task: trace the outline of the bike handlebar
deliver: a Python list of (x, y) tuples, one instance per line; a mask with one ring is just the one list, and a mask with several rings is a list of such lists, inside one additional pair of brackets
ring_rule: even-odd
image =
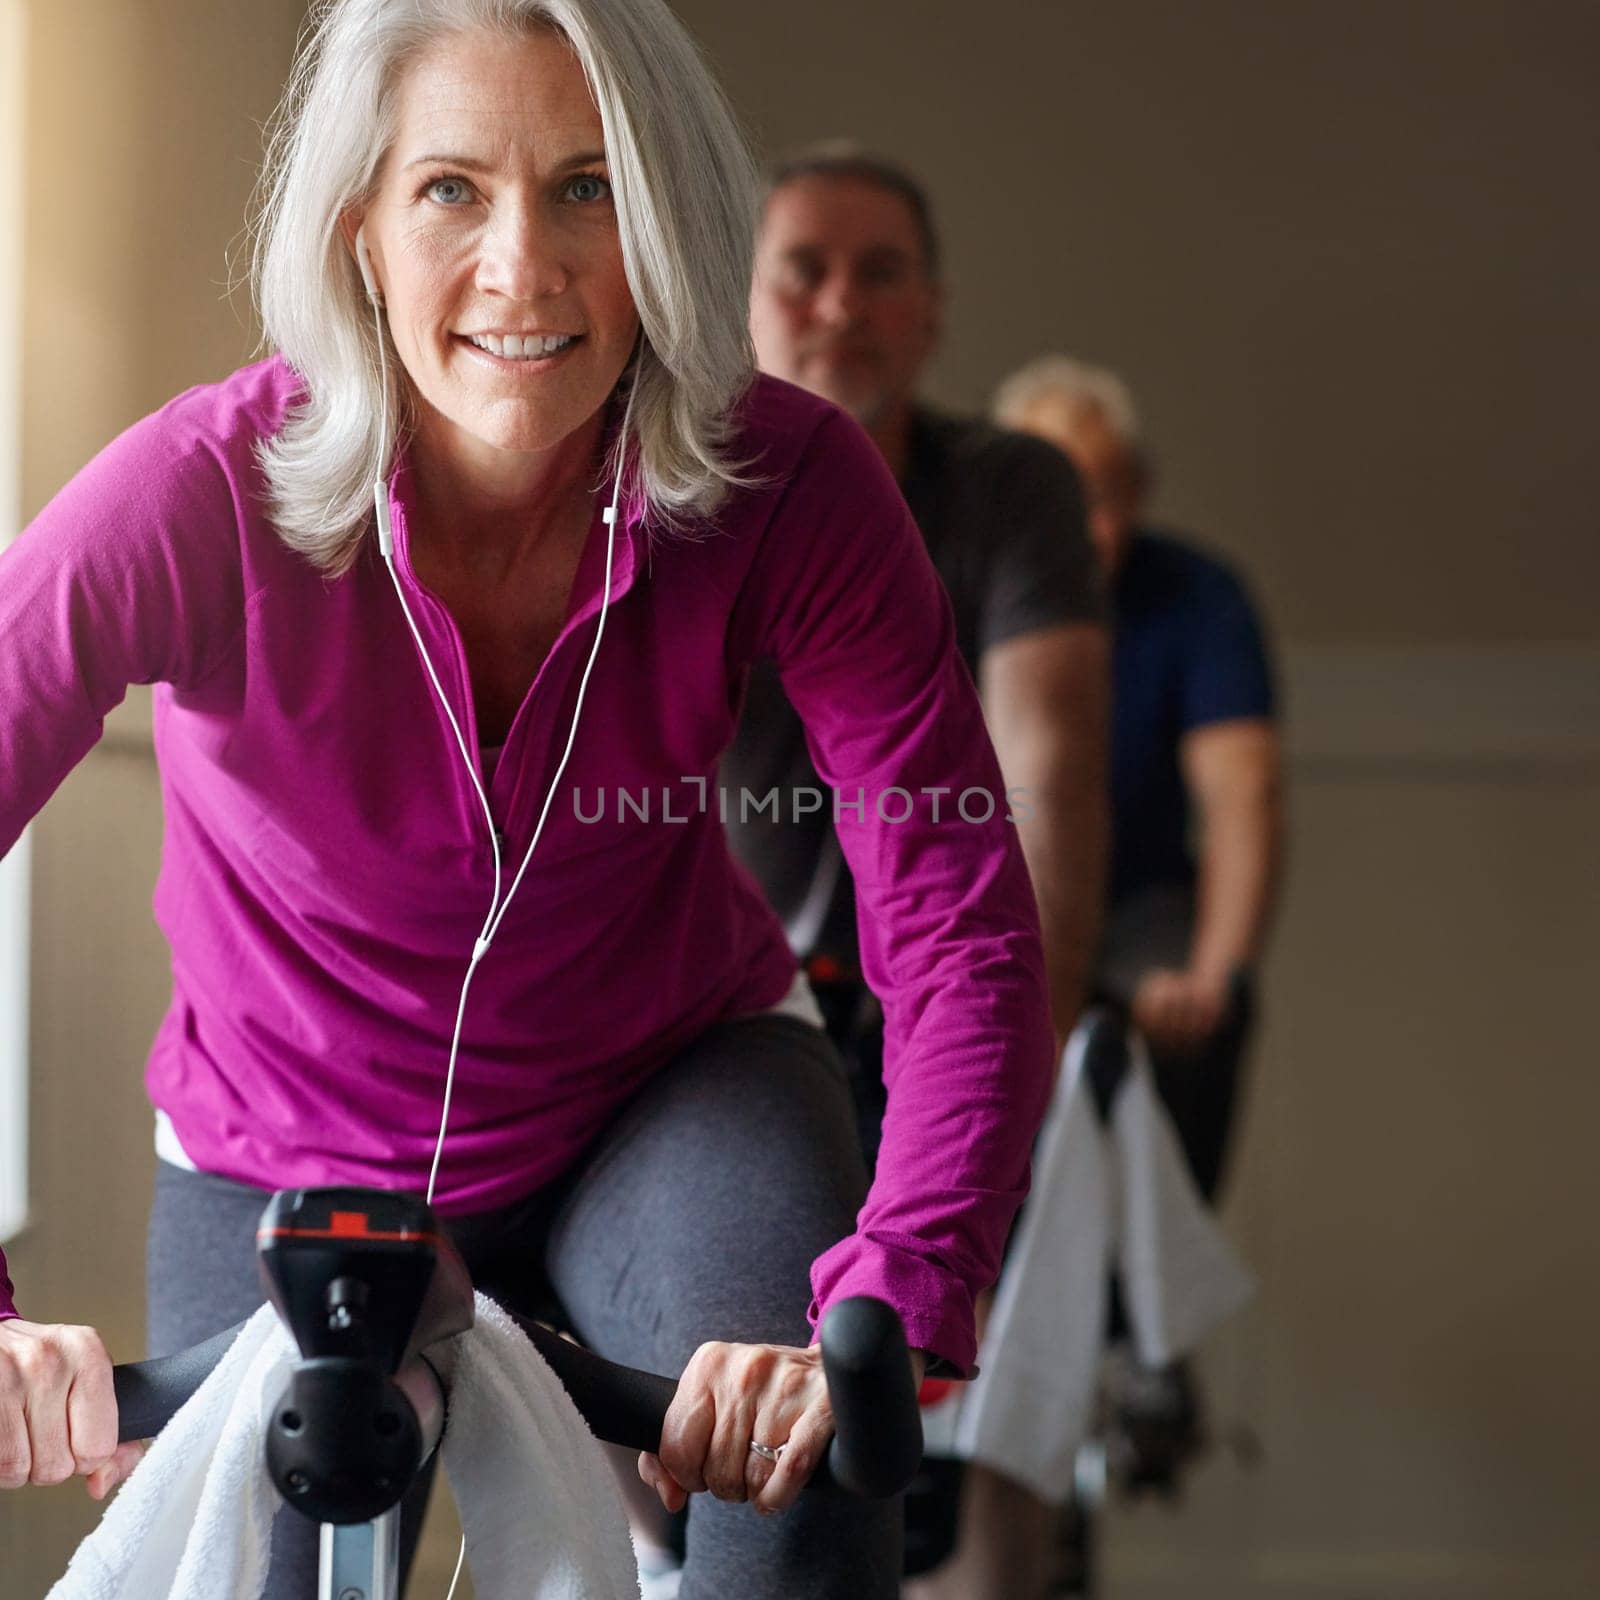
[[(817, 1487), (828, 1481), (861, 1498), (886, 1497), (904, 1488), (920, 1463), (922, 1448), (920, 1414), (903, 1329), (897, 1314), (882, 1301), (861, 1295), (836, 1304), (820, 1327), (822, 1358), (834, 1411), (835, 1439), (812, 1481)], [(560, 1380), (593, 1433), (604, 1442), (641, 1450), (658, 1449), (665, 1415), (677, 1390), (677, 1380), (611, 1362), (512, 1312), (517, 1321)], [(238, 1335), (241, 1324), (173, 1356), (113, 1367), (121, 1441), (148, 1438), (159, 1432), (212, 1371)]]
[(205, 1341), (170, 1356), (113, 1366), (113, 1386), (119, 1414), (119, 1442), (147, 1439), (157, 1434), (211, 1373), (233, 1343), (244, 1324), (239, 1324)]

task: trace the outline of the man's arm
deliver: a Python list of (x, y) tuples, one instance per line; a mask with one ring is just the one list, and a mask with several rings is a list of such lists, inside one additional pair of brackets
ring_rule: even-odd
[(1284, 830), (1279, 744), (1274, 724), (1266, 718), (1242, 718), (1201, 726), (1184, 735), (1179, 751), (1181, 767), (1197, 813), (1199, 844), (1197, 908), (1187, 967), (1182, 973), (1154, 972), (1145, 979), (1135, 1000), (1135, 1017), (1153, 1041), (1180, 1047), (1196, 1045), (1222, 1021), (1232, 974), (1257, 962), (1263, 946), (1280, 873)]
[(1282, 856), (1283, 814), (1279, 743), (1274, 723), (1266, 719), (1242, 719), (1195, 729), (1182, 740), (1179, 759), (1197, 810), (1200, 830), (1198, 908), (1189, 964), (1194, 971), (1226, 981), (1235, 970), (1253, 965), (1260, 955), (1275, 896)]
[(1039, 905), (1058, 1054), (1084, 1003), (1100, 934), (1109, 840), (1107, 753), (1109, 706), (1109, 641), (1107, 629), (1096, 623), (1058, 624), (1020, 634), (986, 649), (979, 661), (979, 686), (988, 727), (1008, 790), (1025, 791), (1017, 811), (1019, 834)]

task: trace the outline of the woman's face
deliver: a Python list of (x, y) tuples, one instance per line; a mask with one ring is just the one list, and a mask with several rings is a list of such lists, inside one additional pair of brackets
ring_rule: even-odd
[(518, 39), (484, 31), (458, 32), (434, 42), (409, 68), (397, 87), (398, 129), (365, 216), (345, 219), (347, 238), (361, 221), (396, 350), (416, 393), (419, 433), (461, 465), (509, 466), (496, 452), (546, 453), (596, 414), (613, 390), (631, 354), (639, 322), (624, 270), (600, 117), (575, 56), (561, 36), (542, 28)]

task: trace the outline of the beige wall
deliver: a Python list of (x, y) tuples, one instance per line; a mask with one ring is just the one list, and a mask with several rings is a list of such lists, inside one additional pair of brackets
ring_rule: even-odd
[[(1600, 14), (1592, 5), (1461, 0), (1126, 0), (1120, 5), (817, 0), (800, 8), (679, 0), (765, 143), (850, 131), (924, 170), (943, 214), (954, 287), (949, 338), (933, 387), (947, 402), (976, 405), (1009, 365), (1049, 345), (1121, 365), (1139, 389), (1166, 469), (1165, 509), (1247, 561), (1279, 627), (1291, 685), (1295, 861), (1230, 1219), (1262, 1277), (1263, 1294), (1208, 1356), (1217, 1423), (1253, 1430), (1266, 1452), (1258, 1473), (1216, 1459), (1183, 1510), (1114, 1517), (1107, 1548), (1113, 1596), (1574, 1597), (1600, 1588), (1600, 1543), (1589, 1503), (1600, 1304), (1587, 1221), (1600, 1201), (1590, 1154), (1599, 1101), (1589, 997), (1600, 977), (1600, 856), (1591, 822), (1600, 796), (1597, 492), (1588, 374), (1597, 353), (1592, 79)], [(31, 512), (116, 430), (186, 385), (221, 375), (251, 350), (247, 302), (221, 299), (266, 116), (301, 20), (294, 0), (33, 0), (23, 499)], [(135, 717), (75, 774), (38, 824), (34, 945), (34, 1228), (11, 1252), (29, 1310), (102, 1325), (120, 1354), (138, 1346), (141, 1221), (151, 1160), (138, 1065), (163, 1001), (164, 955), (147, 913), (160, 825), (155, 775)], [(93, 1514), (73, 1487), (0, 1500), (0, 1592), (39, 1595)]]
[(1600, 460), (1592, 449), (1590, 377), (1600, 353), (1600, 214), (1584, 198), (1594, 185), (1600, 9), (1581, 0), (1009, 0), (809, 0), (805, 5), (753, 7), (744, 0), (679, 0), (677, 8), (710, 50), (743, 114), (769, 152), (820, 136), (851, 135), (915, 166), (929, 182), (947, 233), (953, 305), (935, 392), (965, 406), (983, 403), (999, 376), (1041, 349), (1067, 348), (1124, 369), (1140, 395), (1168, 483), (1163, 509), (1248, 559), (1282, 628), (1294, 639), (1595, 638), (1593, 595), (1600, 587)]

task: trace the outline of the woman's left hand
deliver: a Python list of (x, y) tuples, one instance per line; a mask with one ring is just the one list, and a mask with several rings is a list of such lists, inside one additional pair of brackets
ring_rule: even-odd
[[(833, 1415), (818, 1346), (805, 1349), (762, 1344), (748, 1345), (714, 1342), (701, 1345), (685, 1369), (663, 1427), (660, 1451), (640, 1455), (639, 1472), (669, 1511), (681, 1510), (689, 1494), (706, 1490), (721, 1501), (751, 1501), (758, 1512), (775, 1513), (792, 1505), (834, 1436)], [(751, 1448), (753, 1440), (778, 1452), (773, 1462)]]
[[(681, 1511), (690, 1493), (709, 1490), (717, 1499), (752, 1502), (756, 1511), (770, 1515), (789, 1507), (810, 1478), (834, 1434), (833, 1416), (819, 1349), (712, 1342), (700, 1347), (685, 1370), (664, 1422), (660, 1451), (640, 1453), (638, 1468), (641, 1479), (656, 1491), (668, 1512)], [(925, 1351), (910, 1351), (913, 1383), (920, 1384), (928, 1360)], [(778, 1455), (775, 1461), (750, 1447), (757, 1442)]]

